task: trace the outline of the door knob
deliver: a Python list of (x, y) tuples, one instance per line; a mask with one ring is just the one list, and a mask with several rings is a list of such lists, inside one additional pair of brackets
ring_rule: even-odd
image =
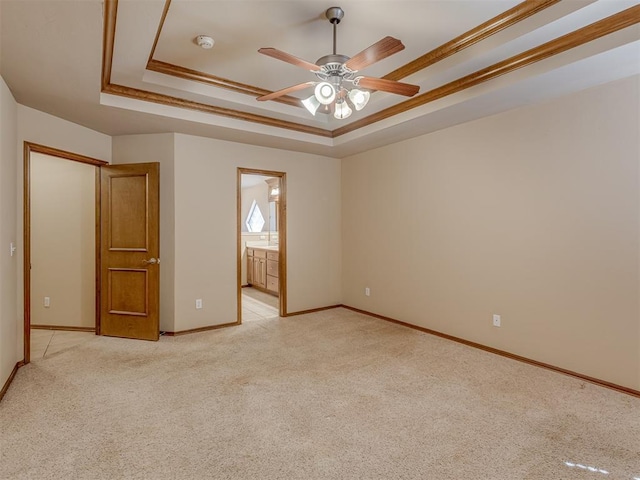
[(148, 260), (143, 260), (143, 263), (148, 264), (153, 264), (160, 263), (158, 262), (160, 261), (155, 258), (151, 258)]

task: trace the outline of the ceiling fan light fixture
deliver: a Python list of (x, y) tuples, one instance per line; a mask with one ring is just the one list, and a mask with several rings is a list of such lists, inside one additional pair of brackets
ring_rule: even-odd
[(303, 99), (302, 102), (303, 105), (314, 117), (321, 104), (318, 100), (315, 95), (312, 95), (306, 99)]
[[(324, 14), (333, 26), (333, 52), (318, 59), (315, 64), (272, 47), (260, 48), (257, 52), (307, 70), (315, 75), (321, 82), (305, 82), (257, 97), (258, 101), (274, 100), (292, 92), (315, 86), (314, 95), (300, 101), (314, 117), (317, 112), (333, 114), (336, 119), (345, 119), (353, 113), (352, 106), (357, 111), (364, 109), (370, 99), (371, 91), (383, 91), (411, 97), (417, 94), (420, 88), (418, 85), (413, 85), (383, 78), (357, 76), (357, 72), (404, 49), (402, 42), (394, 37), (387, 36), (351, 57), (337, 53), (337, 26), (344, 16), (344, 11), (339, 7), (330, 7)], [(357, 88), (361, 83), (364, 90)]]
[(356, 110), (359, 111), (363, 109), (367, 104), (370, 98), (370, 92), (358, 89), (353, 89), (349, 92), (348, 96), (350, 100), (353, 104)]
[(340, 101), (341, 102), (336, 103), (335, 108), (334, 117), (337, 119), (346, 119), (352, 114), (352, 110), (349, 106), (345, 99)]
[(331, 104), (335, 100), (336, 96), (336, 92), (335, 88), (331, 83), (327, 82), (320, 82), (315, 88), (314, 94), (317, 100), (320, 104), (327, 105)]

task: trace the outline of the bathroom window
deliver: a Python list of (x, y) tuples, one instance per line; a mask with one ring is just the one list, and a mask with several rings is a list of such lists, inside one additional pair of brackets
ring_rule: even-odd
[(246, 221), (246, 225), (249, 232), (261, 232), (265, 222), (264, 218), (260, 209), (255, 199), (254, 199), (248, 215)]

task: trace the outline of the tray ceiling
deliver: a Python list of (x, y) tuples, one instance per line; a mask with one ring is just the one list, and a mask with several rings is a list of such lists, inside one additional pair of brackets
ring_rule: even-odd
[[(323, 14), (330, 5), (320, 1), (237, 1), (150, 0), (64, 1), (0, 2), (2, 26), (0, 72), (19, 102), (112, 135), (174, 131), (335, 156), (351, 154), (536, 101), (540, 101), (640, 72), (640, 8), (634, 0), (559, 0), (381, 1), (345, 0), (340, 3), (346, 14), (337, 31), (338, 52), (351, 56), (389, 34), (401, 40), (407, 48), (363, 70), (364, 75), (399, 80), (421, 86), (419, 94), (411, 99), (383, 92), (374, 92), (367, 107), (343, 121), (322, 113), (312, 117), (299, 103), (310, 91), (295, 92), (282, 101), (257, 102), (256, 96), (316, 78), (308, 71), (257, 53), (260, 47), (273, 47), (312, 62), (332, 51), (332, 27)], [(210, 35), (216, 43), (209, 51), (198, 47), (193, 40), (199, 34)]]

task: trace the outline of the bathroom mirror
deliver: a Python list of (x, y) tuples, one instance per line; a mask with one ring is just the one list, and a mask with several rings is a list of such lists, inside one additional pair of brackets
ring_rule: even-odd
[(272, 245), (278, 245), (278, 206), (280, 190), (279, 178), (270, 178), (265, 181), (268, 187), (269, 215), (268, 225), (269, 235), (269, 243)]

